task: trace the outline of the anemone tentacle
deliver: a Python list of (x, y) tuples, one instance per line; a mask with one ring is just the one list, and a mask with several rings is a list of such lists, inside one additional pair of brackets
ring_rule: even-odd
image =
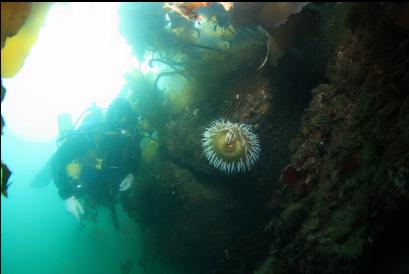
[(252, 131), (250, 126), (245, 124), (233, 123), (229, 121), (221, 120), (214, 120), (205, 129), (202, 140), (203, 152), (204, 155), (211, 165), (220, 170), (229, 174), (249, 171), (251, 168), (259, 158), (261, 150), (259, 139)]

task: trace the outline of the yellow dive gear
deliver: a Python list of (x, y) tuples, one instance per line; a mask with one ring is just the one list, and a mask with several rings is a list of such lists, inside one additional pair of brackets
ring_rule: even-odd
[(71, 115), (68, 113), (62, 113), (58, 115), (58, 122), (59, 136), (63, 136), (63, 134), (73, 129), (73, 125)]
[(66, 166), (66, 172), (68, 177), (70, 177), (75, 180), (79, 180), (81, 172), (80, 162), (77, 160), (78, 161), (73, 161)]

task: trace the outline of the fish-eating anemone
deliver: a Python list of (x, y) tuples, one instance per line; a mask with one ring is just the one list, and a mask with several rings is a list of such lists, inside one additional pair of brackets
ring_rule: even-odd
[(259, 139), (252, 131), (249, 125), (237, 123), (233, 123), (229, 121), (219, 120), (215, 120), (210, 123), (209, 127), (206, 128), (202, 139), (203, 152), (207, 160), (216, 168), (229, 174), (249, 171), (254, 164), (258, 159), (261, 151)]

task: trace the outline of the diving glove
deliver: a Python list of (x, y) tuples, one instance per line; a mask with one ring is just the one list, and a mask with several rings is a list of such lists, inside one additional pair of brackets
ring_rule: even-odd
[(71, 196), (71, 197), (65, 200), (65, 204), (67, 211), (69, 211), (77, 220), (81, 220), (81, 215), (85, 214), (81, 204), (80, 203), (74, 196)]
[(134, 180), (134, 175), (131, 173), (129, 173), (121, 183), (119, 187), (119, 191), (125, 191), (129, 189), (133, 184)]

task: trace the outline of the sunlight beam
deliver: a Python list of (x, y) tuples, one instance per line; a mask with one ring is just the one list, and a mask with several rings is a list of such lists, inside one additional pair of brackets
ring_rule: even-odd
[(106, 107), (112, 99), (116, 97), (125, 83), (124, 74), (134, 68), (136, 63), (132, 53), (131, 47), (119, 32), (119, 3), (57, 3), (51, 7), (38, 38), (25, 62), (24, 66), (16, 76), (10, 79), (3, 79), (3, 84), (7, 90), (7, 95), (2, 104), (2, 114), (5, 119), (7, 128), (18, 136), (30, 139), (43, 141), (53, 139), (58, 135), (57, 118), (58, 114), (65, 112), (70, 113), (74, 121), (93, 101), (100, 107)]

